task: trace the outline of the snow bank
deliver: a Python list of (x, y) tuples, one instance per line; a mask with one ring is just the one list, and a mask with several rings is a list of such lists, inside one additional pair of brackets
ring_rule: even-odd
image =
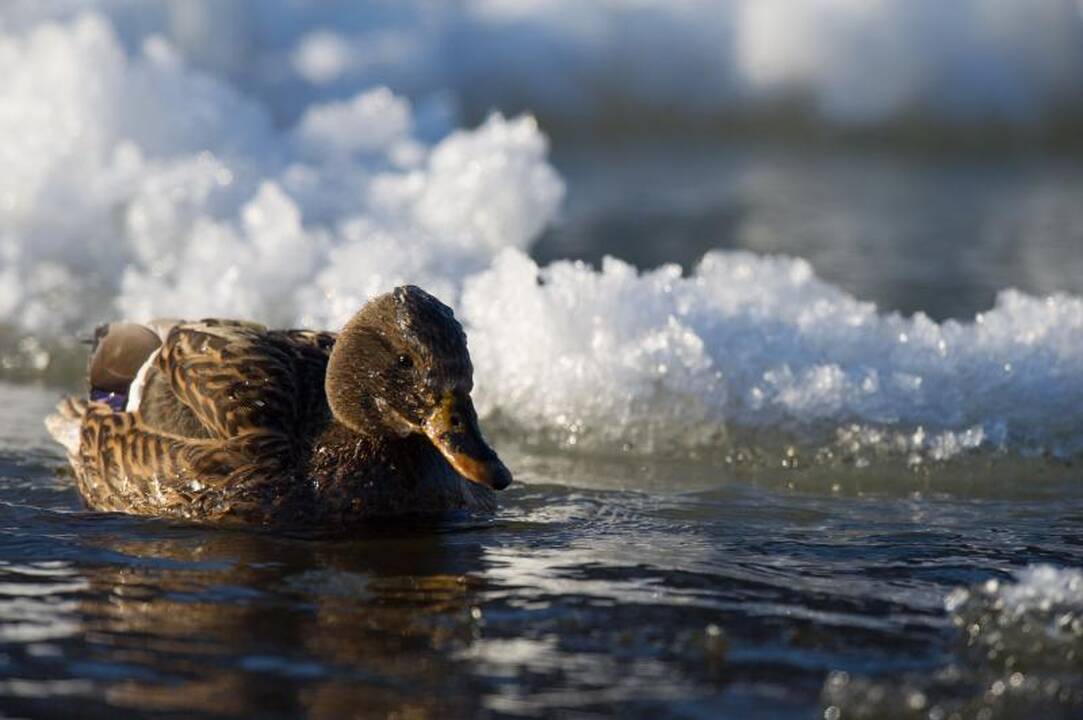
[(117, 309), (130, 316), (226, 314), (257, 317), (273, 323), (339, 323), (371, 295), (406, 279), (430, 284), (454, 302), (458, 277), (485, 266), (494, 247), (524, 247), (549, 220), (563, 195), (562, 183), (545, 160), (546, 142), (529, 116), (509, 121), (496, 114), (476, 130), (453, 132), (431, 147), (414, 138), (410, 103), (382, 88), (366, 91), (346, 102), (311, 106), (293, 129), (275, 131), (262, 107), (214, 78), (189, 69), (162, 38), (150, 38), (139, 51), (127, 55), (106, 19), (89, 14), (67, 25), (44, 25), (22, 35), (0, 35), (0, 155), (6, 171), (0, 179), (1, 317), (42, 334), (77, 328)]
[[(467, 279), (461, 311), (468, 324), (483, 409), (504, 414), (526, 428), (558, 428), (567, 442), (632, 442), (648, 447), (702, 444), (723, 433), (727, 424), (822, 437), (826, 431), (854, 443), (898, 445), (940, 459), (983, 444), (1071, 453), (1083, 445), (1083, 299), (1065, 296), (1038, 299), (1010, 291), (1002, 293), (993, 309), (968, 323), (885, 314), (817, 278), (806, 261), (733, 252), (710, 252), (688, 278), (674, 265), (643, 274), (610, 259), (598, 273), (583, 265), (561, 262), (540, 269), (520, 252), (504, 251), (489, 270)], [(906, 433), (902, 438), (869, 428), (893, 428)]]

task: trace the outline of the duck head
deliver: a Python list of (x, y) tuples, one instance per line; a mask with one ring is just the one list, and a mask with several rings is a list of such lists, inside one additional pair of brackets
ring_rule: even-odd
[(465, 333), (448, 306), (416, 286), (402, 286), (367, 303), (342, 329), (330, 356), (324, 385), (331, 411), (338, 421), (361, 435), (405, 437), (415, 433), (426, 436), (456, 472), (467, 480), (499, 490), (511, 484), (511, 474), (481, 435), (475, 410), (469, 395), (474, 384)]

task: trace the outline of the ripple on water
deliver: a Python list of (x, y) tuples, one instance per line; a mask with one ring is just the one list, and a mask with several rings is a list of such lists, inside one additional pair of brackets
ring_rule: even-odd
[[(1080, 688), (1073, 574), (1040, 569), (1012, 578), (1015, 567), (1045, 562), (1067, 567), (1078, 554), (1083, 491), (1060, 471), (1040, 478), (1033, 465), (1005, 468), (1000, 479), (921, 474), (822, 474), (806, 468), (738, 471), (729, 465), (510, 452), (521, 481), (503, 496), (503, 509), (492, 520), (460, 518), (441, 524), (389, 523), (351, 539), (315, 539), (221, 530), (82, 512), (67, 479), (54, 473), (63, 460), (39, 438), (7, 444), (0, 436), (0, 453), (11, 459), (0, 472), (0, 627), (0, 708), (24, 716), (62, 716), (76, 697), (86, 716), (344, 716), (363, 706), (376, 714), (426, 717), (529, 716), (555, 713), (806, 718), (815, 711), (849, 717), (926, 717), (935, 709), (971, 716), (990, 708), (993, 718), (1071, 717)], [(42, 457), (28, 459), (18, 447), (41, 447)], [(46, 405), (34, 390), (22, 402)]]

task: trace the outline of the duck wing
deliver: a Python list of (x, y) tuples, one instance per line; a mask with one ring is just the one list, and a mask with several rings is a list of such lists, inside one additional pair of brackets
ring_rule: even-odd
[(295, 369), (288, 351), (261, 325), (236, 321), (205, 320), (179, 324), (171, 329), (148, 374), (148, 388), (155, 381), (160, 392), (172, 395), (176, 401), (191, 413), (207, 437), (226, 440), (251, 431), (290, 433), (298, 422), (296, 408), (299, 391)]
[(267, 477), (285, 472), (282, 461), (290, 452), (281, 438), (273, 435), (255, 435), (227, 442), (217, 439), (179, 436), (145, 427), (138, 412), (115, 412), (105, 403), (91, 402), (83, 409), (77, 453), (71, 458), (78, 489), (89, 506), (95, 510), (201, 519), (221, 519), (232, 515), (258, 520), (268, 511)]
[(295, 474), (298, 452), (303, 449), (313, 416), (327, 414), (322, 379), (335, 335), (310, 331), (269, 331), (257, 324), (235, 321), (207, 320), (173, 325), (158, 352), (149, 359), (133, 383), (128, 412), (114, 412), (106, 404), (90, 402), (83, 409), (78, 450), (72, 459), (81, 492), (93, 508), (134, 513), (175, 515), (206, 519), (241, 514), (249, 520), (267, 516), (293, 493), (303, 490), (288, 479)]

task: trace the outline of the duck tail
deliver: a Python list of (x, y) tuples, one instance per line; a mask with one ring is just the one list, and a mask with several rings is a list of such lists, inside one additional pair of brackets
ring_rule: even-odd
[(78, 454), (80, 441), (80, 428), (89, 403), (85, 399), (74, 397), (67, 397), (59, 402), (54, 412), (45, 419), (45, 427), (56, 442), (64, 446), (70, 456), (75, 458)]

